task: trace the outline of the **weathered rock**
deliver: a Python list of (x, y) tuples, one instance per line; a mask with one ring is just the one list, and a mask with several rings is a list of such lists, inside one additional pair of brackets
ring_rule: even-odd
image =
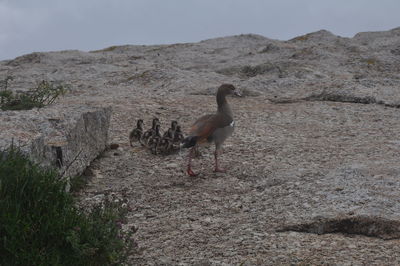
[(67, 106), (62, 106), (56, 105), (45, 108), (26, 111), (10, 111), (0, 112), (0, 148), (6, 148), (10, 146), (12, 142), (17, 146), (21, 147), (23, 151), (30, 155), (33, 160), (44, 166), (49, 166), (58, 169), (60, 173), (66, 176), (72, 176), (81, 174), (85, 169), (106, 147), (111, 113), (111, 108), (99, 108), (76, 106), (71, 105)]

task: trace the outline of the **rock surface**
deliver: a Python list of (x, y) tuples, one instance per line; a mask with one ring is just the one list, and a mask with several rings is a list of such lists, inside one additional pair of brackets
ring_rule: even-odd
[(100, 107), (80, 106), (56, 104), (42, 109), (37, 109), (26, 111), (4, 111), (0, 112), (0, 147), (5, 148), (13, 144), (20, 147), (25, 152), (35, 161), (42, 165), (56, 168), (64, 176), (68, 177), (82, 174), (84, 171), (98, 155), (106, 149), (111, 112), (111, 107)]
[[(128, 221), (138, 226), (137, 241), (142, 249), (131, 257), (132, 264), (151, 265), (274, 265), (284, 264), (399, 265), (400, 168), (398, 161), (400, 149), (399, 109), (400, 103), (400, 27), (389, 31), (360, 33), (352, 38), (342, 38), (323, 30), (284, 41), (273, 40), (253, 34), (211, 39), (196, 43), (148, 46), (120, 46), (92, 52), (68, 51), (30, 54), (0, 63), (0, 76), (14, 75), (13, 89), (26, 89), (39, 79), (63, 81), (72, 85), (72, 90), (59, 102), (64, 106), (112, 106), (113, 112), (110, 123), (110, 142), (118, 144), (119, 149), (108, 151), (91, 165), (91, 182), (81, 194), (82, 202), (96, 201), (106, 193), (115, 193), (128, 199), (132, 208)], [(127, 135), (139, 118), (144, 118), (146, 129), (154, 116), (160, 117), (164, 131), (172, 119), (178, 120), (186, 131), (197, 117), (215, 110), (215, 89), (222, 83), (232, 83), (244, 92), (244, 98), (230, 98), (237, 126), (234, 134), (226, 143), (221, 162), (229, 171), (225, 175), (212, 173), (213, 147), (202, 148), (203, 157), (194, 160), (194, 169), (202, 173), (196, 178), (190, 178), (184, 174), (186, 150), (169, 156), (154, 156), (139, 145), (130, 148)], [(1, 116), (12, 117), (12, 113), (0, 112)]]

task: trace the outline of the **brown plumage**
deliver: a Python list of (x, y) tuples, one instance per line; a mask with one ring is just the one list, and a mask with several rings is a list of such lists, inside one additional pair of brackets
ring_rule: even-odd
[(166, 154), (172, 151), (173, 149), (173, 142), (176, 129), (178, 124), (177, 121), (173, 120), (172, 122), (171, 120), (171, 126), (163, 135), (159, 143), (159, 149), (162, 153)]
[(215, 158), (215, 172), (225, 172), (225, 169), (219, 168), (218, 156), (221, 151), (223, 142), (233, 133), (234, 128), (233, 113), (226, 99), (227, 95), (235, 94), (239, 96), (241, 95), (234, 86), (230, 84), (223, 84), (218, 89), (216, 97), (218, 108), (216, 113), (203, 116), (198, 119), (193, 125), (190, 130), (189, 136), (183, 140), (182, 145), (183, 148), (190, 148), (188, 161), (187, 172), (190, 176), (197, 176), (191, 169), (191, 160), (198, 145), (207, 142), (214, 142), (216, 149), (214, 154)]
[(172, 122), (171, 120), (171, 127), (165, 132), (163, 136), (168, 137), (166, 136), (171, 135), (172, 138), (178, 125), (177, 121), (173, 120)]
[(178, 124), (174, 133), (173, 143), (174, 145), (178, 145), (179, 148), (180, 143), (183, 141), (184, 137), (183, 133), (181, 129), (181, 126), (179, 125)]
[(155, 129), (152, 135), (149, 139), (148, 142), (148, 146), (153, 154), (157, 154), (158, 152), (159, 145), (162, 138), (160, 131), (160, 124), (156, 124)]
[(142, 135), (141, 141), (144, 145), (148, 146), (148, 142), (151, 136), (155, 133), (156, 125), (159, 124), (159, 120), (158, 118), (154, 118), (152, 122), (152, 127), (148, 130)]
[(130, 132), (129, 136), (130, 146), (133, 147), (133, 142), (136, 141), (141, 141), (143, 133), (143, 120), (141, 119), (140, 118), (137, 122), (136, 128), (135, 128)]
[(170, 153), (173, 149), (173, 145), (174, 131), (172, 128), (169, 128), (164, 134), (160, 141), (159, 145), (159, 149), (162, 153), (166, 154)]

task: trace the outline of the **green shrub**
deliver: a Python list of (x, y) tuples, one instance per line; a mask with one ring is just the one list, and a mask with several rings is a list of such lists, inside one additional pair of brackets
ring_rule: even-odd
[(304, 35), (298, 36), (290, 40), (291, 41), (305, 41), (309, 39), (309, 34)]
[(38, 85), (34, 88), (32, 88), (26, 92), (20, 92), (14, 93), (8, 89), (9, 81), (14, 79), (10, 76), (0, 82), (0, 109), (5, 110), (29, 110), (36, 107), (41, 108), (48, 105), (53, 103), (58, 97), (64, 94), (66, 89), (64, 85), (54, 85), (53, 83), (44, 80), (38, 83)]
[(120, 46), (111, 46), (103, 49), (91, 51), (89, 52), (93, 53), (105, 52), (109, 52), (113, 51), (119, 47)]
[(78, 192), (84, 188), (88, 183), (89, 181), (89, 177), (85, 175), (80, 175), (70, 178), (70, 192), (74, 193)]
[(132, 252), (135, 243), (132, 238), (135, 228), (127, 230), (122, 230), (121, 225), (124, 221), (127, 211), (127, 207), (113, 199), (106, 198), (101, 204), (96, 205), (89, 210), (82, 210), (77, 207), (71, 194), (65, 192), (66, 181), (60, 179), (55, 171), (44, 169), (28, 160), (18, 149), (12, 148), (0, 152), (0, 265), (115, 265), (123, 263), (127, 258), (128, 252)]

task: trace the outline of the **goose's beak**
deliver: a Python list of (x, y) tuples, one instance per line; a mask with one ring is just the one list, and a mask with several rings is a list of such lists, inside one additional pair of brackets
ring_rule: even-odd
[(234, 95), (240, 97), (242, 97), (242, 95), (240, 91), (236, 88), (235, 89), (233, 92)]

